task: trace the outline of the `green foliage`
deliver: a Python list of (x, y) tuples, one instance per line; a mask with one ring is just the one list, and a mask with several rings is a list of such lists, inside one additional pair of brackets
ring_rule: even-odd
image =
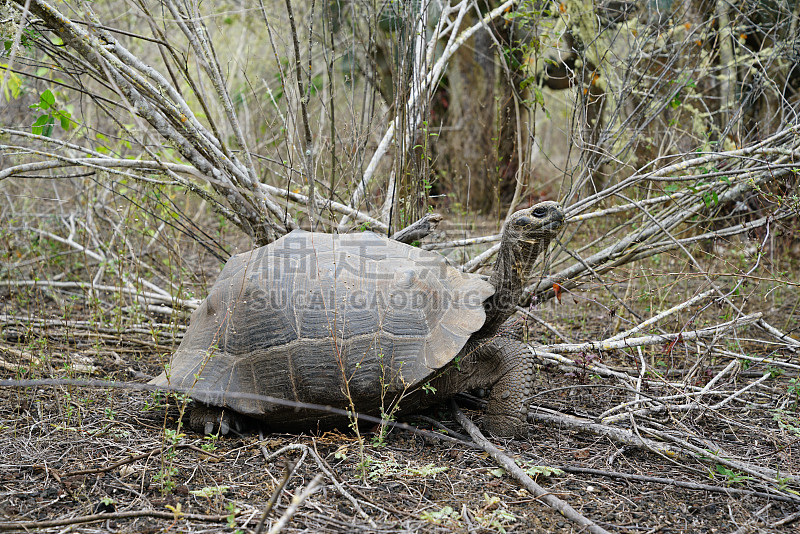
[(6, 84), (3, 89), (3, 95), (6, 101), (10, 101), (12, 99), (18, 99), (22, 93), (22, 79), (15, 73), (8, 70), (8, 65), (4, 63), (0, 63), (0, 78), (6, 77)]
[(505, 527), (512, 523), (517, 521), (516, 517), (506, 509), (498, 496), (489, 496), (488, 493), (484, 493), (484, 506), (475, 514), (475, 518), (478, 523), (485, 528), (495, 532), (506, 533)]
[[(33, 50), (34, 41), (41, 35), (37, 31), (30, 27), (28, 28), (24, 28), (20, 34), (20, 38), (19, 45), (29, 52)], [(14, 43), (14, 39), (3, 39), (3, 49), (6, 54), (10, 54)]]
[[(225, 508), (228, 513), (226, 520), (228, 528), (234, 529), (236, 526), (235, 518), (239, 514), (241, 510), (237, 508), (233, 502), (227, 503)], [(236, 529), (234, 534), (239, 534), (242, 532), (240, 529)]]
[(535, 479), (539, 476), (547, 477), (556, 476), (561, 476), (565, 473), (560, 469), (547, 466), (534, 465), (529, 462), (522, 462), (518, 461), (517, 463), (522, 467), (526, 474)]
[(153, 482), (160, 487), (162, 493), (169, 493), (173, 491), (177, 484), (173, 478), (178, 474), (178, 469), (173, 466), (165, 466), (153, 475)]
[(438, 467), (431, 463), (425, 465), (417, 468), (411, 467), (407, 468), (407, 472), (412, 475), (417, 475), (425, 477), (432, 476), (446, 471), (450, 468), (445, 466), (441, 467)]
[(32, 126), (32, 133), (36, 135), (41, 135), (47, 137), (52, 135), (56, 119), (64, 130), (68, 130), (71, 125), (71, 114), (67, 111), (59, 108), (56, 104), (56, 96), (47, 88), (40, 96), (39, 102), (35, 104), (29, 105), (30, 109), (42, 111), (43, 113), (38, 116)]
[[(748, 480), (753, 480), (753, 477), (745, 475), (737, 471), (735, 471), (721, 464), (717, 464), (715, 469), (717, 474), (722, 475), (726, 480), (726, 484), (729, 485), (740, 484)], [(711, 479), (715, 478), (713, 473), (711, 473)]]
[(782, 368), (774, 366), (767, 366), (766, 369), (770, 374), (770, 378), (774, 379), (780, 377), (785, 374), (785, 372)]
[(161, 469), (153, 475), (153, 481), (160, 486), (162, 493), (168, 493), (174, 490), (177, 485), (175, 478), (178, 474), (178, 470), (172, 463), (176, 454), (176, 446), (185, 435), (180, 432), (180, 427), (176, 430), (164, 428), (164, 439), (167, 449), (161, 454)]
[(231, 488), (228, 486), (215, 486), (213, 487), (204, 487), (200, 489), (196, 490), (191, 490), (189, 493), (195, 496), (206, 498), (210, 498), (216, 496), (221, 496)]
[(798, 403), (800, 400), (800, 378), (790, 378), (787, 388), (788, 393), (794, 399), (793, 404), (795, 409), (797, 409)]
[(368, 472), (368, 478), (372, 480), (383, 480), (393, 477), (433, 477), (450, 469), (445, 466), (437, 466), (432, 463), (419, 466), (414, 466), (409, 463), (403, 467), (393, 455), (389, 454), (384, 458), (380, 458), (370, 455), (365, 455), (363, 464)]
[[(471, 514), (477, 523), (486, 530), (506, 534), (506, 527), (518, 520), (509, 510), (508, 511), (498, 496), (490, 496), (484, 492), (484, 504), (480, 510), (475, 511)], [(456, 511), (450, 506), (445, 506), (438, 510), (432, 511), (425, 511), (420, 514), (420, 519), (436, 525), (448, 527), (457, 530), (464, 528), (461, 514)]]
[(202, 450), (210, 452), (216, 451), (217, 447), (217, 442), (219, 438), (219, 433), (211, 435), (204, 437), (204, 442), (201, 446)]
[[(536, 465), (526, 461), (516, 460), (517, 464), (522, 467), (526, 474), (535, 479), (539, 476), (547, 477), (556, 476), (560, 476), (565, 473), (561, 470), (553, 467)], [(499, 467), (489, 470), (490, 474), (496, 477), (501, 478), (507, 473), (505, 469)]]
[(773, 419), (781, 430), (793, 435), (800, 437), (800, 418), (786, 413), (784, 410), (773, 410)]
[(420, 519), (436, 525), (445, 525), (457, 528), (462, 528), (461, 515), (450, 506), (446, 506), (437, 511), (423, 511), (420, 515)]

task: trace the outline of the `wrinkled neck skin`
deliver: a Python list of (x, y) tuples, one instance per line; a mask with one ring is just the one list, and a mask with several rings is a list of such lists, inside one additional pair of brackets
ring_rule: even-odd
[(540, 253), (549, 246), (549, 239), (538, 239), (532, 242), (515, 241), (504, 235), (494, 268), (489, 281), (496, 289), (494, 295), (485, 301), (486, 320), (482, 328), (473, 335), (473, 339), (482, 339), (494, 336), (499, 328), (514, 312)]

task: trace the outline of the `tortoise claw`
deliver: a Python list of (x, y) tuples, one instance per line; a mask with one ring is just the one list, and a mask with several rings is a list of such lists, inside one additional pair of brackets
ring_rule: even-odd
[(230, 431), (230, 426), (228, 423), (227, 419), (226, 414), (224, 414), (220, 421), (219, 428), (219, 433), (222, 435), (227, 435)]
[(221, 435), (227, 435), (231, 430), (240, 431), (244, 426), (238, 415), (234, 413), (230, 410), (201, 404), (197, 404), (192, 409), (190, 416), (190, 425), (195, 431), (202, 432), (206, 435), (211, 435), (218, 432)]

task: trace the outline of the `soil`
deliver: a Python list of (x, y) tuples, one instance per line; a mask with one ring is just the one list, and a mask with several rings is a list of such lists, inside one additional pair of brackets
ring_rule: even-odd
[[(179, 409), (147, 392), (112, 389), (44, 386), (26, 389), (0, 388), (3, 436), (0, 442), (0, 531), (35, 523), (37, 531), (120, 532), (253, 532), (290, 461), (299, 461), (267, 522), (274, 522), (320, 470), (312, 451), (325, 461), (351, 499), (345, 498), (327, 476), (284, 528), (283, 532), (581, 532), (585, 531), (538, 501), (482, 451), (464, 442), (446, 442), (431, 435), (393, 429), (379, 446), (373, 429), (362, 429), (363, 448), (351, 430), (300, 435), (269, 434), (260, 439), (257, 431), (210, 440), (187, 429), (185, 416), (180, 436), (172, 439), (163, 431), (178, 429)], [(536, 475), (536, 481), (601, 527), (614, 532), (795, 532), (800, 506), (796, 493), (741, 475), (724, 475), (711, 463), (688, 458), (669, 458), (588, 432), (533, 423), (529, 440), (492, 441), (534, 474), (537, 466), (561, 467), (562, 473)], [(753, 407), (752, 400), (710, 413), (655, 415), (649, 423), (658, 428), (689, 433), (697, 440), (713, 439), (730, 457), (779, 468), (782, 473), (798, 473), (798, 431), (779, 428), (770, 413)], [(598, 414), (628, 398), (607, 381), (571, 375), (553, 366), (541, 366), (543, 393), (534, 400), (537, 406), (575, 415)], [(411, 422), (441, 435), (445, 427), (463, 433), (444, 407)], [(144, 371), (153, 375), (161, 364), (157, 357), (147, 357), (128, 335), (127, 343)], [(111, 357), (101, 357), (99, 374), (130, 381)], [(715, 491), (680, 487), (681, 483), (705, 484)], [(631, 475), (659, 478), (658, 482), (620, 478)], [(460, 397), (461, 406), (475, 405), (475, 397)], [(467, 410), (473, 420), (480, 421), (481, 411)], [(264, 454), (283, 451), (266, 461)], [(605, 363), (614, 367), (611, 355)], [(651, 388), (648, 394), (664, 394)]]

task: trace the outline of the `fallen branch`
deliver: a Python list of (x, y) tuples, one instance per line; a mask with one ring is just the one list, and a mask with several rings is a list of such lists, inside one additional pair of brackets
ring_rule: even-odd
[(104, 521), (148, 517), (170, 520), (183, 519), (216, 523), (226, 523), (232, 515), (207, 515), (176, 512), (164, 512), (151, 510), (132, 511), (96, 514), (56, 520), (45, 520), (10, 522), (0, 522), (0, 531), (30, 530), (37, 531), (43, 528), (47, 528), (99, 522)]
[(435, 230), (440, 222), (443, 220), (443, 216), (437, 213), (429, 213), (405, 228), (392, 235), (391, 239), (404, 243), (410, 244), (415, 241), (419, 241), (427, 236)]
[(299, 508), (305, 501), (312, 494), (316, 491), (322, 478), (322, 474), (320, 473), (315, 476), (300, 495), (294, 497), (289, 506), (281, 517), (273, 526), (268, 533), (272, 534), (276, 534), (282, 530), (288, 523)]
[(546, 413), (537, 408), (528, 412), (528, 419), (545, 423), (552, 427), (567, 428), (571, 430), (590, 432), (597, 435), (606, 437), (622, 444), (660, 454), (670, 458), (677, 458), (684, 456), (681, 451), (668, 445), (644, 438), (629, 430), (597, 423), (589, 420), (563, 414), (551, 413)]
[(50, 287), (87, 290), (91, 292), (96, 291), (117, 292), (129, 295), (134, 297), (138, 300), (142, 300), (147, 304), (146, 299), (171, 305), (178, 305), (184, 308), (192, 310), (197, 308), (202, 301), (199, 299), (184, 299), (147, 291), (142, 291), (125, 287), (110, 286), (104, 285), (97, 285), (87, 282), (78, 282), (38, 280), (21, 280), (17, 281), (0, 281), (0, 286), (15, 287)]
[(702, 491), (706, 491), (718, 493), (723, 493), (727, 495), (735, 495), (750, 496), (779, 501), (796, 503), (800, 502), (800, 497), (792, 495), (768, 493), (757, 491), (738, 488), (709, 485), (667, 478), (608, 471), (591, 468), (587, 468), (571, 466), (552, 466), (566, 472), (578, 474), (585, 474), (625, 480), (630, 480), (647, 483), (651, 483), (667, 485)]
[(657, 322), (706, 298), (715, 292), (715, 290), (709, 290), (695, 296), (690, 299), (668, 309), (625, 331), (619, 333), (605, 340), (608, 342), (623, 339), (633, 334), (640, 332), (648, 326)]
[(670, 434), (650, 427), (639, 426), (639, 430), (679, 446), (689, 455), (706, 464), (717, 463), (724, 465), (734, 470), (740, 471), (759, 479), (767, 483), (778, 484), (780, 480), (787, 482), (791, 482), (796, 485), (800, 485), (800, 476), (778, 471), (764, 467), (758, 467), (722, 456), (712, 451), (720, 451), (722, 448), (706, 439), (703, 440), (706, 448), (700, 448)]
[[(259, 522), (256, 527), (255, 534), (261, 534), (267, 519), (270, 513), (292, 475), (296, 469), (297, 463), (288, 462), (284, 470), (281, 480), (274, 490), (263, 512)], [(259, 436), (263, 439), (263, 433)], [(262, 452), (264, 450), (262, 445)]]
[[(377, 529), (377, 526), (369, 515), (365, 513), (354, 497), (348, 493), (315, 451), (306, 445), (302, 444), (291, 444), (281, 448), (277, 451), (270, 453), (261, 445), (262, 453), (267, 461), (287, 451), (294, 450), (299, 450), (304, 454), (299, 461), (295, 464), (295, 470), (308, 453), (310, 454), (317, 464), (319, 469), (329, 478), (336, 488), (338, 492), (352, 504), (360, 516), (369, 523), (372, 528)], [(259, 436), (263, 441), (263, 433)]]
[(463, 247), (486, 243), (494, 243), (500, 241), (501, 237), (501, 234), (496, 234), (494, 235), (484, 236), (450, 241), (446, 242), (424, 244), (421, 248), (428, 250), (438, 250)]
[(757, 312), (714, 326), (690, 331), (668, 334), (663, 334), (615, 340), (611, 339), (581, 343), (543, 345), (535, 347), (531, 346), (532, 351), (535, 356), (539, 350), (551, 353), (576, 353), (588, 351), (606, 351), (641, 346), (662, 345), (677, 341), (688, 341), (701, 338), (717, 336), (737, 327), (749, 325), (757, 322), (762, 316), (761, 312)]
[(596, 534), (609, 534), (607, 530), (600, 527), (578, 512), (568, 504), (540, 486), (529, 476), (508, 456), (487, 440), (476, 426), (466, 416), (451, 398), (450, 405), (456, 419), (478, 445), (486, 452), (502, 467), (527, 489), (535, 497), (557, 511), (566, 518)]

